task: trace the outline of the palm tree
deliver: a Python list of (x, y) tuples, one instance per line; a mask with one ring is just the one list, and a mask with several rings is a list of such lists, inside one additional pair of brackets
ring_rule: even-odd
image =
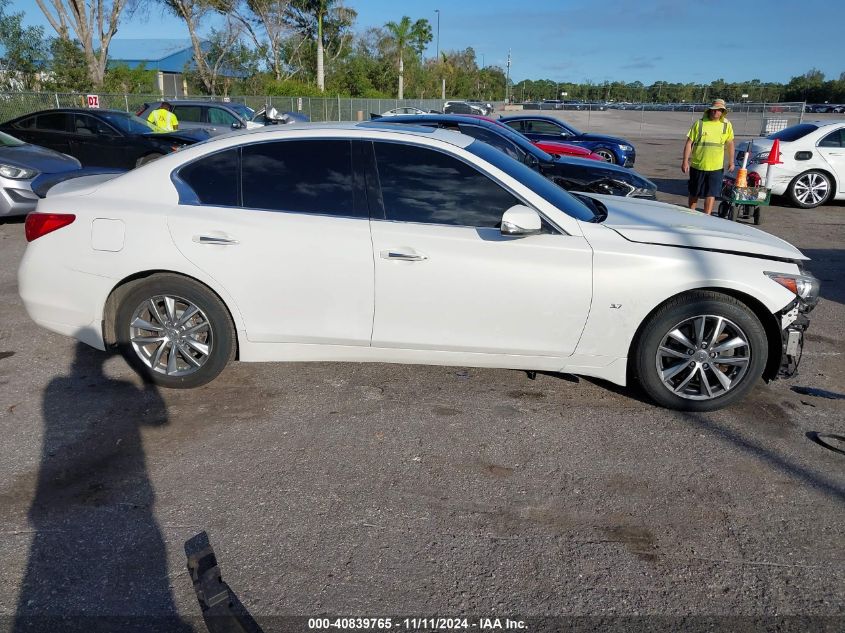
[(336, 24), (332, 31), (341, 31), (345, 25), (352, 23), (356, 14), (353, 10), (345, 8), (340, 0), (291, 0), (287, 10), (288, 22), (295, 30), (316, 41), (317, 55), (317, 84), (320, 91), (325, 91), (324, 48), (324, 20), (328, 19)]
[(389, 22), (384, 27), (390, 34), (393, 46), (398, 56), (399, 71), (398, 90), (398, 98), (403, 100), (404, 86), (404, 55), (407, 51), (413, 54), (421, 54), (424, 47), (432, 38), (431, 27), (427, 20), (421, 19), (412, 24), (409, 16), (403, 16), (399, 23)]

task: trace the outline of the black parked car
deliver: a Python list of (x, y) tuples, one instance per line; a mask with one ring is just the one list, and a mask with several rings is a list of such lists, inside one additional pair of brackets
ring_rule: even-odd
[(209, 138), (209, 134), (202, 130), (180, 131), (163, 133), (150, 123), (126, 112), (102, 109), (64, 108), (31, 113), (6, 122), (0, 125), (0, 130), (13, 135), (23, 141), (51, 149), (77, 158), (84, 167), (105, 167), (130, 169), (192, 144)]
[(535, 169), (564, 189), (641, 198), (656, 199), (656, 185), (632, 169), (600, 161), (561, 156), (554, 157), (541, 150), (522, 135), (500, 124), (469, 116), (453, 115), (393, 116), (389, 123), (421, 125), (455, 130), (487, 143)]

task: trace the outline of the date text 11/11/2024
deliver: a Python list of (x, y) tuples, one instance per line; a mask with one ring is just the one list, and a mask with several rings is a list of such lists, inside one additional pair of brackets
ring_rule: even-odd
[(522, 620), (506, 618), (481, 618), (473, 619), (462, 617), (449, 618), (439, 617), (383, 618), (371, 617), (367, 618), (355, 617), (336, 618), (308, 618), (308, 628), (312, 630), (328, 630), (332, 629), (351, 630), (389, 630), (397, 627), (406, 630), (469, 630), (484, 631), (507, 630), (527, 630), (527, 624)]

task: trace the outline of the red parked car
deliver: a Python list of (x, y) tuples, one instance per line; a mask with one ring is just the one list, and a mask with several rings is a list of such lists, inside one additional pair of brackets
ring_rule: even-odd
[[(552, 156), (568, 156), (578, 158), (598, 160), (604, 160), (601, 156), (586, 148), (571, 144), (553, 141), (536, 141), (527, 139), (539, 148)], [(466, 114), (465, 116), (481, 119), (507, 127), (499, 121), (486, 116)], [(519, 132), (510, 128), (513, 131)]]

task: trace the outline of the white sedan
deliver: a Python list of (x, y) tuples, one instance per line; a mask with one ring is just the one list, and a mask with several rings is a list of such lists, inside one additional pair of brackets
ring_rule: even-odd
[[(765, 182), (767, 169), (772, 168), (771, 188), (774, 195), (786, 195), (800, 208), (812, 208), (833, 200), (845, 200), (845, 120), (831, 120), (800, 123), (752, 142), (748, 166), (749, 172), (755, 172), (761, 176), (761, 182)], [(782, 164), (769, 167), (766, 162), (775, 139), (780, 139), (780, 158)], [(737, 143), (736, 165), (741, 165), (746, 148), (746, 143)]]
[(430, 114), (426, 111), (415, 107), (399, 107), (387, 111), (381, 114), (382, 117), (396, 116), (411, 115), (419, 115)]
[(740, 399), (758, 380), (793, 374), (819, 285), (801, 266), (806, 257), (790, 244), (756, 229), (661, 203), (599, 195), (572, 196), (527, 166), (484, 143), (459, 133), (374, 122), (269, 129), (238, 133), (193, 146), (113, 179), (79, 178), (56, 185), (25, 222), (28, 246), (19, 269), (19, 290), (29, 315), (40, 325), (102, 349), (116, 346), (145, 377), (164, 387), (188, 388), (210, 382), (234, 357), (242, 361), (364, 361), (544, 370), (598, 377), (623, 386), (631, 375), (659, 405), (686, 410), (713, 410)]

